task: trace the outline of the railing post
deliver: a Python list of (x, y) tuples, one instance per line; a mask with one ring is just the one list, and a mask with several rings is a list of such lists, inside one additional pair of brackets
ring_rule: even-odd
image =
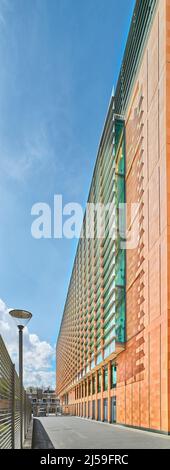
[(12, 388), (11, 386), (12, 391), (11, 400), (11, 443), (12, 449), (15, 449), (15, 366), (16, 365), (12, 364)]
[(25, 439), (27, 431), (27, 410), (26, 395), (26, 391), (24, 391), (24, 439)]
[(19, 332), (19, 376), (20, 394), (20, 447), (22, 450), (23, 438), (23, 326), (21, 325), (18, 326)]

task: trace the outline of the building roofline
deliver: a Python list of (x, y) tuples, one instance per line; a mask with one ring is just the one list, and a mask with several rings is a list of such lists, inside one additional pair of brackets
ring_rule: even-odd
[[(114, 87), (113, 87), (107, 110), (103, 128), (101, 134), (96, 158), (92, 175), (91, 182), (88, 194), (87, 203), (89, 200), (90, 194), (96, 169), (97, 167), (100, 156), (100, 150), (104, 138), (108, 117), (112, 106), (116, 116), (120, 115), (121, 119), (124, 115), (134, 81), (135, 80), (140, 60), (149, 29), (157, 7), (159, 0), (136, 0), (133, 12), (129, 31), (126, 43), (125, 49), (114, 96)], [(65, 309), (68, 297), (69, 289), (73, 273), (80, 240), (80, 238), (77, 243), (73, 265), (68, 286), (66, 299), (56, 344), (56, 349), (57, 347), (64, 317)], [(86, 213), (86, 209), (85, 209), (83, 221), (84, 224)], [(142, 27), (138, 32), (139, 25)], [(141, 22), (143, 17), (143, 23)]]

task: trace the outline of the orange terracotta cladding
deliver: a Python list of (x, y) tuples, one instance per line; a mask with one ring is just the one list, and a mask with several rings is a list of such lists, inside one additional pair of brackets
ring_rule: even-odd
[(127, 250), (126, 256), (127, 264), (127, 310), (126, 314), (127, 322), (127, 339), (126, 350), (118, 356), (117, 361), (117, 422), (166, 432), (170, 431), (170, 422), (168, 388), (168, 313), (167, 230), (168, 226), (167, 209), (167, 166), (166, 157), (167, 153), (166, 136), (166, 101), (168, 61), (166, 50), (166, 44), (168, 44), (168, 17), (170, 20), (170, 1), (160, 0), (143, 56), (126, 114), (126, 192), (127, 204), (138, 201), (140, 205), (140, 240), (138, 248), (134, 250)]
[[(165, 432), (170, 432), (170, 183), (170, 31), (170, 0), (159, 0), (137, 73), (125, 115), (126, 143), (126, 182), (127, 226), (130, 222), (130, 204), (138, 201), (140, 209), (139, 226), (140, 240), (137, 248), (126, 251), (126, 343), (125, 350), (119, 353), (116, 358), (117, 372), (117, 386), (113, 391), (109, 385), (106, 393), (103, 388), (103, 367), (107, 364), (110, 368), (112, 358), (108, 358), (105, 364), (101, 368), (102, 379), (101, 384), (101, 391), (85, 395), (79, 388), (85, 385), (85, 377), (81, 384), (68, 387), (67, 394), (67, 408), (69, 412), (80, 415), (88, 415), (87, 409), (89, 404), (89, 416), (92, 416), (92, 401), (96, 402), (95, 415), (98, 419), (98, 400), (101, 400), (101, 419), (103, 419), (103, 399), (108, 397), (108, 421), (110, 421), (110, 398), (116, 395), (116, 421), (122, 424)], [(87, 379), (87, 383), (98, 372), (94, 371)], [(61, 393), (61, 401), (66, 399)], [(64, 373), (60, 369), (60, 375)]]

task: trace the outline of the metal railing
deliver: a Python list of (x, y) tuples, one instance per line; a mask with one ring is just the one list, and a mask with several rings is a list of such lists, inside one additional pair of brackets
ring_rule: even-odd
[[(20, 397), (19, 378), (15, 370), (15, 367), (10, 357), (3, 340), (0, 334), (0, 449), (6, 449), (4, 448), (13, 449), (20, 449)], [(26, 394), (24, 387), (23, 389), (23, 435), (23, 443), (25, 438), (31, 418), (31, 403)]]

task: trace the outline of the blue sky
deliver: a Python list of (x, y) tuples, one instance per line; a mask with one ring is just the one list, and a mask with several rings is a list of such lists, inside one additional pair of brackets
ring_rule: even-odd
[(75, 201), (85, 206), (87, 198), (98, 146), (112, 88), (116, 84), (135, 0), (32, 0), (0, 0), (0, 60), (1, 64), (0, 85), (0, 297), (8, 307), (24, 308), (32, 311), (33, 317), (28, 330), (53, 346), (55, 344), (60, 323), (76, 248), (77, 240), (34, 240), (31, 235), (31, 208), (33, 204), (40, 201), (48, 203), (52, 208), (54, 194), (62, 194), (64, 202)]

